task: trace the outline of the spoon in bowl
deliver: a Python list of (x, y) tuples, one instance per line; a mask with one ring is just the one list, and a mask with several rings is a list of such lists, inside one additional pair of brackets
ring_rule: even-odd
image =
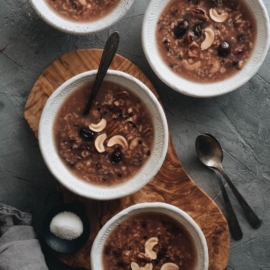
[[(229, 198), (224, 184), (222, 179), (220, 175), (216, 169), (210, 167), (214, 172), (216, 175), (222, 194), (225, 204), (227, 212), (227, 218), (228, 224), (232, 237), (236, 240), (241, 240), (243, 235), (241, 228), (238, 221), (235, 213), (232, 206), (231, 202)], [(207, 135), (211, 137), (215, 140), (217, 139), (210, 134), (206, 134), (208, 133), (204, 134)], [(196, 146), (196, 150), (198, 154), (198, 150)]]
[(220, 172), (220, 173), (224, 178), (228, 184), (232, 191), (242, 208), (247, 219), (249, 223), (254, 229), (258, 229), (261, 225), (261, 221), (237, 189), (232, 182), (224, 170), (221, 163), (223, 159), (223, 152), (221, 146), (215, 137), (211, 135), (206, 134), (202, 134), (197, 137), (195, 145), (198, 156), (202, 163), (207, 166)]
[(88, 115), (91, 108), (92, 104), (101, 85), (109, 67), (116, 53), (119, 44), (120, 38), (120, 36), (118, 32), (114, 32), (108, 39), (105, 45), (105, 46), (100, 63), (98, 70), (92, 90), (91, 94), (88, 101), (83, 113), (84, 116)]

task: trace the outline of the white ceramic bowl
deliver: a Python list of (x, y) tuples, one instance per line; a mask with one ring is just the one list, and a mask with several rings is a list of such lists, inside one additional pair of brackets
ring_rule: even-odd
[(102, 258), (103, 248), (107, 238), (112, 230), (121, 223), (128, 218), (140, 213), (146, 213), (150, 212), (161, 213), (165, 214), (171, 217), (181, 224), (187, 231), (191, 236), (194, 242), (198, 258), (196, 270), (208, 270), (209, 259), (208, 258), (208, 249), (205, 237), (199, 226), (197, 224), (187, 213), (176, 207), (169, 204), (163, 203), (140, 203), (142, 204), (137, 204), (125, 209), (116, 215), (105, 224), (100, 231), (96, 237), (92, 247), (91, 254), (91, 266), (92, 270), (105, 270), (102, 263)]
[(152, 0), (149, 5), (144, 18), (142, 32), (142, 40), (144, 53), (150, 65), (158, 77), (166, 84), (173, 89), (185, 95), (196, 97), (210, 97), (222, 95), (230, 92), (238, 88), (247, 82), (258, 70), (265, 58), (269, 47), (269, 19), (267, 11), (262, 1), (263, 0), (244, 0), (253, 12), (257, 23), (257, 36), (254, 49), (250, 59), (241, 71), (237, 72), (234, 76), (220, 82), (210, 83), (203, 84), (189, 81), (179, 76), (174, 72), (165, 64), (160, 56), (156, 42), (156, 36), (155, 36), (158, 20), (162, 12), (170, 0)]
[(61, 31), (66, 32), (70, 34), (81, 35), (96, 33), (105, 29), (111, 26), (123, 17), (131, 6), (134, 0), (120, 0), (120, 2), (116, 8), (112, 10), (112, 12), (105, 16), (97, 20), (90, 22), (75, 22), (64, 18), (60, 16), (53, 10), (50, 7), (45, 0), (29, 0), (38, 15), (47, 23), (53, 27)]
[(83, 73), (76, 76), (67, 81), (62, 85), (51, 95), (46, 104), (42, 113), (39, 125), (39, 131), (38, 136), (40, 149), (46, 165), (59, 182), (71, 191), (81, 196), (94, 199), (103, 200), (113, 199), (123, 197), (135, 192), (148, 183), (155, 175), (159, 170), (162, 165), (165, 158), (168, 146), (168, 129), (166, 117), (160, 104), (154, 94), (141, 82), (132, 76), (128, 74), (118, 71), (108, 70), (105, 81), (114, 82), (128, 88), (132, 92), (139, 96), (143, 100), (149, 111), (153, 120), (154, 132), (153, 148), (150, 156), (142, 168), (129, 180), (117, 186), (105, 187), (94, 185), (81, 180), (69, 171), (59, 156), (54, 141), (53, 130), (53, 126), (56, 115), (60, 107), (69, 95), (75, 90), (86, 83), (93, 82), (96, 76), (97, 70)]

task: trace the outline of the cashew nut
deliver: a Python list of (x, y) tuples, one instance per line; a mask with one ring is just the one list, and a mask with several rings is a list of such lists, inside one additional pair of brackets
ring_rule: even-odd
[(221, 66), (220, 61), (219, 60), (215, 60), (215, 63), (214, 61), (213, 65), (209, 71), (209, 73), (215, 73), (219, 71)]
[(161, 268), (160, 270), (179, 270), (179, 268), (176, 264), (172, 263), (165, 263)]
[(89, 125), (89, 129), (90, 129), (95, 132), (100, 132), (105, 129), (106, 125), (107, 125), (107, 121), (104, 119), (103, 119), (97, 124), (91, 124)]
[(212, 8), (211, 8), (209, 12), (209, 14), (212, 20), (214, 20), (216, 22), (222, 22), (226, 21), (229, 15), (230, 14), (226, 13), (219, 14), (216, 9)]
[(154, 237), (153, 237), (149, 239), (148, 239), (145, 244), (145, 253), (148, 255), (154, 260), (157, 258), (157, 254), (153, 251), (153, 247), (158, 244), (158, 238)]
[(120, 135), (115, 135), (117, 136), (112, 136), (114, 137), (110, 138), (107, 144), (108, 147), (112, 147), (113, 145), (117, 145), (117, 144), (123, 147), (124, 150), (128, 149), (128, 143), (124, 137)]
[(188, 70), (196, 70), (200, 68), (201, 66), (201, 61), (198, 61), (192, 64), (189, 64), (187, 60), (183, 60), (182, 63), (184, 67)]
[(133, 139), (130, 144), (129, 148), (132, 150), (136, 148), (136, 146), (140, 143), (138, 142), (142, 141), (142, 138), (138, 137), (134, 139)]
[(147, 264), (143, 267), (139, 267), (139, 265), (137, 263), (133, 262), (131, 264), (131, 269), (134, 270), (151, 270), (153, 269), (153, 265), (151, 264)]
[(96, 138), (95, 142), (95, 146), (98, 152), (101, 153), (105, 152), (104, 141), (105, 141), (107, 137), (108, 136), (104, 133), (100, 135)]
[(206, 28), (205, 31), (205, 39), (202, 43), (201, 45), (201, 49), (204, 50), (208, 49), (213, 44), (215, 37), (215, 35), (212, 29), (208, 28)]

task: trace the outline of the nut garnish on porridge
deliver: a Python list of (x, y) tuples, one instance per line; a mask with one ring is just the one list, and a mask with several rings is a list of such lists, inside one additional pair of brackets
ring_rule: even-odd
[(58, 112), (54, 125), (55, 142), (58, 152), (64, 163), (72, 173), (76, 175), (81, 179), (93, 184), (109, 186), (123, 183), (136, 174), (143, 166), (151, 154), (154, 135), (153, 125), (150, 113), (141, 99), (124, 87), (114, 83), (104, 82), (100, 88), (89, 115), (83, 116), (83, 111), (91, 91), (92, 85), (87, 85), (79, 89), (69, 96)]
[(81, 22), (92, 21), (97, 20), (107, 15), (119, 4), (120, 0), (46, 0), (49, 6), (58, 14), (62, 17), (74, 21)]
[(184, 228), (173, 219), (165, 214), (150, 212), (151, 213), (138, 214), (129, 218), (116, 227), (110, 234), (104, 246), (103, 253), (103, 265), (106, 270), (154, 270), (175, 270), (184, 269), (195, 270), (197, 263), (197, 255), (195, 251), (195, 247), (190, 235)]
[(238, 70), (242, 69), (249, 59), (252, 53), (256, 36), (256, 25), (254, 17), (252, 13), (246, 5), (243, 0), (226, 0), (222, 1), (200, 0), (170, 0), (160, 17), (157, 25), (156, 36), (158, 46), (161, 56), (166, 64), (176, 73), (186, 79), (203, 83), (221, 81), (234, 75)]
[(102, 131), (106, 128), (107, 122), (106, 120), (102, 118), (100, 122), (96, 124), (92, 123), (89, 125), (89, 129), (95, 132), (100, 132)]
[(158, 244), (158, 238), (154, 237), (153, 237), (149, 239), (148, 239), (145, 244), (145, 252), (148, 256), (154, 260), (157, 258), (157, 255), (155, 251), (153, 250), (154, 246)]

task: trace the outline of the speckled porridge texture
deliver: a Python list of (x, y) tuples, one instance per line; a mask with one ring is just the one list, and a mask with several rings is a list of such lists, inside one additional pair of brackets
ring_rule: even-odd
[(153, 141), (154, 132), (153, 125), (150, 113), (141, 99), (122, 86), (109, 82), (103, 82), (99, 90), (96, 98), (91, 108), (89, 115), (83, 116), (83, 111), (93, 85), (86, 85), (78, 89), (68, 97), (59, 110), (54, 125), (55, 142), (60, 156), (68, 168), (72, 172), (82, 179), (93, 184), (109, 186), (122, 183), (126, 181), (136, 174), (143, 166), (151, 154)]
[(117, 5), (121, 0), (46, 0), (46, 1), (56, 13), (65, 18), (70, 20), (77, 21), (91, 21), (99, 19), (105, 16), (111, 12)]
[[(197, 256), (194, 244), (188, 232), (173, 219), (164, 214), (150, 213), (138, 214), (128, 218), (115, 228), (110, 234), (105, 244), (103, 252), (103, 261), (104, 269), (109, 270), (130, 270), (133, 263), (134, 264), (143, 267), (147, 265), (151, 265), (150, 269), (156, 270), (161, 269), (162, 266), (169, 263), (173, 264), (182, 269), (194, 270), (196, 268)], [(135, 266), (131, 268), (135, 270)]]
[(178, 74), (183, 77), (193, 81), (204, 82), (211, 82), (220, 81), (233, 75), (244, 66), (250, 57), (253, 48), (256, 35), (256, 24), (251, 13), (242, 0), (233, 1), (229, 0), (225, 1), (222, 6), (216, 4), (208, 0), (193, 1), (179, 0), (171, 0), (163, 12), (159, 19), (157, 27), (156, 36), (161, 55), (166, 64)]

